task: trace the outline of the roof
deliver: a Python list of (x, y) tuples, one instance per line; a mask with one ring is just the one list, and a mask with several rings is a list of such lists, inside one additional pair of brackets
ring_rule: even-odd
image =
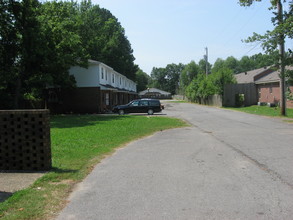
[[(275, 70), (266, 75), (258, 78), (258, 79), (255, 80), (255, 84), (272, 83), (281, 81), (280, 80), (280, 72), (279, 70)], [(286, 70), (293, 70), (293, 67), (292, 66), (288, 66), (287, 65)]]
[[(237, 81), (238, 84), (249, 83), (261, 84), (266, 83), (271, 83), (278, 82), (280, 81), (280, 77), (279, 74), (280, 74), (279, 70), (275, 70), (274, 68), (270, 67), (265, 67), (263, 68), (262, 68), (254, 70), (241, 73), (235, 75), (235, 77)], [(293, 70), (293, 66), (286, 66), (286, 70)]]
[(171, 95), (171, 93), (165, 91), (155, 88), (149, 88), (149, 89), (139, 92), (139, 95), (145, 95), (147, 93), (160, 93), (162, 95)]
[(270, 83), (275, 82), (279, 82), (280, 80), (279, 71), (275, 71), (271, 72), (271, 73), (267, 75), (262, 77), (255, 81), (255, 84)]
[(254, 83), (256, 79), (256, 77), (260, 75), (261, 74), (270, 72), (274, 71), (266, 67), (262, 67), (264, 68), (261, 68), (253, 70), (240, 73), (235, 75), (236, 80), (238, 84), (247, 83)]
[(115, 70), (113, 68), (107, 65), (106, 64), (99, 61), (89, 59), (89, 61), (88, 59), (89, 65), (102, 65), (112, 70)]

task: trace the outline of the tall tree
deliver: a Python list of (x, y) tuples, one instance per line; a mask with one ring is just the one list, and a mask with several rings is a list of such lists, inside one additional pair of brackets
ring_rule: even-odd
[(151, 76), (153, 83), (153, 87), (155, 87), (171, 93), (171, 94), (175, 94), (178, 92), (179, 88), (179, 81), (180, 75), (183, 69), (184, 69), (184, 65), (180, 63), (178, 64), (169, 64), (164, 68), (156, 68), (154, 67), (152, 71)]
[(40, 86), (44, 86), (43, 82), (45, 77), (42, 71), (42, 66), (44, 62), (44, 57), (45, 53), (43, 47), (44, 39), (41, 30), (41, 25), (37, 18), (39, 12), (40, 4), (37, 0), (22, 0), (22, 2), (10, 0), (12, 1), (1, 1), (1, 10), (3, 10), (1, 14), (1, 35), (1, 58), (1, 62), (9, 61), (4, 65), (0, 75), (5, 78), (1, 93), (6, 91), (10, 100), (4, 104), (3, 108), (25, 108), (23, 100), (33, 100), (38, 98), (42, 95), (40, 90)]
[(212, 65), (208, 62), (207, 66), (209, 67), (206, 68), (206, 61), (205, 59), (201, 59), (198, 64), (199, 66), (199, 68), (201, 73), (206, 73), (206, 70), (207, 68), (209, 74), (211, 71), (211, 69)]
[(218, 72), (222, 67), (223, 69), (225, 65), (225, 61), (223, 59), (219, 58), (215, 61), (215, 62), (213, 66), (211, 71), (213, 72), (211, 73)]
[(232, 70), (224, 67), (224, 68), (219, 69), (218, 71), (212, 74), (211, 75), (212, 79), (211, 79), (213, 82), (214, 87), (215, 85), (215, 94), (224, 95), (224, 89), (225, 85), (230, 84), (235, 84), (236, 82), (236, 80), (234, 74)]
[[(270, 31), (263, 35), (258, 34), (254, 33), (252, 37), (248, 38), (247, 41), (248, 42), (260, 41), (264, 49), (268, 52), (274, 51), (279, 47), (279, 59), (275, 62), (279, 68), (280, 72), (280, 80), (281, 114), (286, 116), (286, 106), (285, 83), (285, 65), (287, 65), (286, 61), (289, 61), (292, 65), (292, 59), (286, 59), (285, 55), (284, 46), (285, 38), (287, 37), (292, 38), (293, 18), (292, 7), (292, 0), (290, 3), (288, 12), (283, 12), (283, 3), (286, 3), (286, 0), (272, 0), (271, 3), (271, 10), (275, 10), (274, 15), (275, 15), (272, 19), (272, 21), (275, 26), (274, 30)], [(256, 1), (260, 2), (262, 0), (239, 0), (240, 6), (250, 6)]]
[(0, 93), (6, 92), (9, 99), (2, 108), (25, 108), (24, 103), (28, 102), (41, 100), (44, 96), (43, 92), (47, 85), (56, 85), (61, 86), (74, 84), (73, 78), (69, 76), (68, 71), (71, 65), (85, 65), (87, 58), (79, 37), (76, 33), (76, 26), (80, 23), (76, 11), (73, 6), (74, 2), (68, 3), (52, 1), (42, 4), (36, 0), (30, 0), (12, 1), (1, 1), (1, 9), (3, 9), (1, 16), (1, 46), (1, 63), (8, 62), (1, 71), (1, 77), (6, 79), (5, 85), (1, 86)]
[(185, 66), (180, 75), (180, 87), (181, 93), (184, 93), (186, 88), (195, 77), (199, 74), (200, 70), (198, 65), (193, 61), (190, 62), (190, 63)]
[(255, 69), (255, 64), (253, 60), (248, 56), (243, 56), (239, 61), (239, 66), (238, 71), (241, 72), (249, 71)]
[(167, 90), (167, 79), (166, 75), (167, 75), (165, 68), (161, 68), (153, 67), (151, 74), (152, 83), (151, 86), (159, 89), (166, 90)]
[(265, 54), (259, 53), (251, 56), (250, 58), (254, 63), (254, 67), (253, 69), (261, 68), (266, 66), (270, 66), (274, 65), (276, 58), (277, 60), (278, 55), (278, 51), (274, 51), (273, 53), (269, 54)]
[(149, 75), (141, 70), (140, 68), (136, 73), (136, 81), (135, 81), (137, 84), (137, 91), (139, 92), (145, 90), (149, 87), (150, 79), (151, 79)]
[(169, 91), (170, 93), (174, 95), (174, 94), (178, 93), (179, 87), (179, 81), (180, 75), (183, 69), (184, 69), (184, 65), (181, 63), (177, 64), (168, 64), (165, 69), (166, 71), (167, 87), (166, 91)]
[(71, 66), (87, 66), (88, 53), (82, 45), (81, 38), (78, 33), (79, 25), (83, 21), (76, 8), (76, 3), (72, 2), (53, 1), (51, 2), (45, 2), (41, 8), (41, 13), (38, 19), (42, 24), (42, 32), (46, 37), (44, 44), (46, 48), (46, 55), (45, 70), (49, 77), (47, 84), (63, 87), (74, 86), (75, 81), (72, 76), (69, 75), (68, 71)]
[(135, 80), (135, 74), (138, 70), (138, 66), (133, 63), (135, 59), (133, 55), (133, 51), (131, 45), (126, 36), (124, 28), (121, 25), (116, 17), (111, 14), (111, 12), (106, 9), (101, 8), (97, 5), (93, 5), (91, 1), (85, 0), (79, 5), (79, 9), (82, 20), (81, 24), (79, 28), (79, 34), (81, 38), (83, 46), (87, 50), (89, 54), (91, 59), (97, 60), (105, 63), (113, 68), (120, 73), (131, 79)]
[(234, 73), (235, 74), (240, 72), (239, 67), (239, 62), (235, 57), (232, 56), (228, 57), (225, 61), (225, 67), (232, 70)]
[(20, 2), (16, 1), (1, 1), (0, 2), (0, 67), (1, 65), (0, 72), (0, 108), (3, 109), (8, 108), (12, 108), (13, 104), (13, 94), (15, 94), (15, 81), (17, 78), (17, 74), (19, 65), (19, 58), (18, 58), (20, 50), (20, 38), (19, 31), (16, 26), (16, 21), (20, 19), (21, 14), (22, 6)]

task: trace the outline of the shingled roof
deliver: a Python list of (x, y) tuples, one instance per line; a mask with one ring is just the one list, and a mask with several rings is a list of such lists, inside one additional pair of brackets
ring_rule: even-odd
[[(280, 74), (279, 70), (274, 70), (274, 71), (264, 76), (260, 77), (257, 77), (259, 78), (255, 80), (255, 84), (269, 83), (278, 82), (280, 81)], [(286, 70), (293, 70), (293, 66), (286, 66)]]
[(235, 75), (235, 77), (237, 81), (238, 84), (249, 83), (253, 83), (260, 78), (274, 71), (274, 70), (271, 69), (266, 67), (262, 67), (264, 68), (261, 68), (253, 70), (240, 73)]

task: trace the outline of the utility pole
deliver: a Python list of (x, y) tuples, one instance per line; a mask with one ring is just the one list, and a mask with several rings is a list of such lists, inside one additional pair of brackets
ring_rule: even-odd
[[(284, 39), (284, 34), (280, 33), (279, 36), (278, 42), (279, 46), (279, 54), (280, 72), (280, 101), (281, 115), (285, 116), (286, 114), (286, 106), (285, 81), (285, 66), (284, 62), (285, 58), (284, 54), (285, 54), (284, 44), (285, 38)], [(281, 0), (277, 0), (278, 18), (278, 25), (282, 25), (283, 21), (283, 9), (282, 5)]]
[(205, 47), (206, 55), (203, 57), (205, 57), (206, 67), (206, 77), (208, 74), (208, 49), (209, 48)]

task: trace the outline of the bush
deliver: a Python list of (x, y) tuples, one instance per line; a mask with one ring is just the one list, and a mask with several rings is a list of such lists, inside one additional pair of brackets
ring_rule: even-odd
[(224, 86), (227, 84), (232, 84), (236, 83), (236, 80), (232, 72), (232, 70), (226, 68), (222, 68), (218, 70), (218, 71), (207, 76), (204, 74), (198, 74), (195, 79), (193, 79), (189, 85), (187, 87), (185, 92), (187, 97), (190, 101), (199, 102), (199, 104), (201, 99), (206, 99), (208, 96), (217, 94), (222, 95), (223, 95), (224, 90)]

